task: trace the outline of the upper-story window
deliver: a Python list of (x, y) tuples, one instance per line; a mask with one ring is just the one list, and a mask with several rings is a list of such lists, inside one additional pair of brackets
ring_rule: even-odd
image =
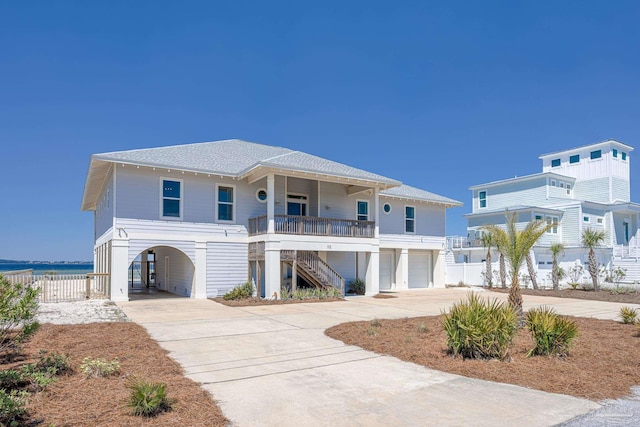
[(566, 191), (567, 195), (570, 195), (571, 193), (571, 188), (572, 188), (571, 184), (567, 183), (566, 186)]
[(583, 216), (583, 222), (588, 223), (590, 222), (590, 217), (588, 216)]
[(571, 164), (579, 163), (580, 159), (580, 155), (578, 154), (570, 156), (569, 161), (570, 165)]
[(405, 206), (405, 232), (408, 233), (415, 233), (415, 207), (413, 206)]
[(487, 206), (487, 192), (485, 191), (480, 191), (479, 194), (479, 207), (482, 208), (486, 208)]
[(357, 220), (366, 221), (370, 220), (369, 219), (368, 210), (368, 201), (357, 201)]
[(389, 214), (392, 210), (392, 206), (388, 203), (385, 203), (383, 206), (383, 210), (385, 214)]
[(562, 182), (559, 182), (559, 187), (561, 188), (565, 188), (565, 186), (564, 182), (560, 181)]
[(591, 151), (590, 155), (590, 159), (597, 159), (601, 158), (602, 154), (601, 150), (594, 150), (596, 151)]
[(627, 153), (625, 152), (621, 152), (621, 156), (623, 161), (626, 161), (627, 159)]
[(535, 216), (535, 220), (537, 221), (541, 221), (543, 220), (543, 216), (539, 214), (536, 214)]
[(597, 224), (602, 225), (603, 223), (603, 218), (597, 218)]
[(162, 186), (161, 189), (162, 198), (161, 213), (161, 218), (180, 219), (182, 216), (182, 193), (181, 189), (183, 181), (179, 180), (161, 179)]
[(561, 164), (561, 159), (553, 159), (551, 162), (551, 166), (554, 167), (559, 167)]
[(268, 195), (266, 189), (262, 188), (261, 188), (256, 191), (256, 198), (259, 202), (264, 203), (266, 204)]
[(235, 222), (235, 199), (234, 195), (236, 187), (217, 184), (216, 186), (217, 200), (216, 217), (219, 222)]
[(616, 149), (612, 149), (612, 154), (614, 158), (617, 158), (618, 156), (618, 150)]
[(556, 187), (556, 180), (552, 179), (550, 182), (550, 184), (552, 187)]
[(547, 232), (547, 233), (552, 234), (558, 234), (558, 228), (559, 218), (555, 216), (546, 216), (546, 222), (548, 225), (552, 224), (552, 226)]

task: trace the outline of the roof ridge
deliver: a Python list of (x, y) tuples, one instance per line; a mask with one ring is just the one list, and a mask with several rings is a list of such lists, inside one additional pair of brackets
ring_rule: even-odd
[[(267, 162), (271, 160), (277, 159), (277, 158), (286, 156), (292, 154), (299, 153), (301, 152), (297, 150), (293, 150), (287, 149), (290, 150), (289, 152), (274, 156), (264, 159), (260, 160), (259, 164), (260, 163), (263, 162)], [(288, 149), (285, 147), (280, 147), (283, 148)]]

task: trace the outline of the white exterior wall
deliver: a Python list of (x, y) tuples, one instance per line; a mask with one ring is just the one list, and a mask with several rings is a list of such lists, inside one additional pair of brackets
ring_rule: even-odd
[[(446, 208), (441, 205), (397, 199), (381, 196), (380, 199), (380, 234), (413, 234), (423, 236), (445, 236)], [(405, 206), (414, 206), (416, 219), (415, 224), (416, 233), (405, 233)], [(391, 205), (392, 211), (388, 214), (383, 211), (383, 207), (387, 203)]]
[[(194, 291), (194, 265), (190, 259), (183, 253), (170, 247), (165, 246), (161, 246), (154, 249), (156, 259), (155, 263), (156, 273), (156, 286), (160, 289), (180, 295), (190, 297)], [(165, 276), (166, 262), (168, 256), (169, 266), (169, 280), (167, 284)]]
[(114, 209), (114, 187), (113, 172), (111, 172), (97, 204), (95, 214), (95, 234), (94, 238), (96, 239), (104, 234), (113, 225)]
[[(352, 252), (326, 252), (326, 262), (345, 279), (345, 288), (348, 288), (348, 283), (356, 278), (356, 253)], [(363, 275), (360, 279), (364, 279)]]
[[(547, 203), (547, 177), (541, 177), (539, 178), (493, 186), (489, 186), (485, 188), (477, 188), (472, 191), (473, 196), (472, 209), (473, 213), (490, 210), (501, 209), (524, 204), (530, 206), (535, 206)], [(486, 208), (479, 208), (479, 192), (487, 191), (487, 204)]]
[(223, 295), (232, 288), (248, 279), (248, 245), (244, 243), (216, 242), (207, 244), (207, 274), (206, 289), (207, 297), (214, 297)]

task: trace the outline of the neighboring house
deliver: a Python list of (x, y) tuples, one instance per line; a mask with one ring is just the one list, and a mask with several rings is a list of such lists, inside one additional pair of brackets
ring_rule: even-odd
[(398, 181), (298, 151), (237, 140), (220, 141), (92, 155), (83, 195), (82, 210), (95, 212), (95, 271), (111, 273), (111, 299), (127, 300), (130, 289), (149, 286), (181, 295), (202, 298), (222, 295), (239, 283), (252, 279), (265, 297), (280, 296), (281, 284), (297, 284), (299, 277), (311, 284), (341, 287), (357, 277), (366, 282), (366, 295), (376, 294), (379, 290), (440, 287), (445, 285), (445, 208), (462, 205), (457, 201), (402, 184)]
[(504, 225), (507, 211), (517, 214), (520, 228), (533, 219), (543, 220), (554, 226), (537, 242), (533, 252), (538, 270), (538, 280), (548, 280), (552, 262), (549, 246), (558, 241), (566, 247), (561, 266), (566, 270), (577, 262), (586, 266), (587, 252), (581, 245), (581, 233), (586, 227), (606, 231), (606, 242), (597, 252), (598, 262), (609, 267), (616, 265), (627, 269), (628, 280), (640, 280), (640, 270), (637, 266), (637, 260), (640, 255), (638, 226), (639, 204), (630, 202), (630, 155), (632, 147), (614, 140), (602, 142), (540, 156), (543, 172), (535, 174), (472, 186), (472, 212), (466, 215), (468, 222), (468, 234), (467, 238), (453, 237), (448, 238), (447, 261), (451, 280), (462, 279), (462, 263), (466, 263), (465, 282), (480, 284), (482, 266), (486, 253), (480, 240), (483, 224)]

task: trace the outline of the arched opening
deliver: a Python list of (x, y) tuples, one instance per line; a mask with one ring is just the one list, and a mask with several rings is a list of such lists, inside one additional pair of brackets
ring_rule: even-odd
[(140, 252), (129, 265), (128, 276), (128, 289), (130, 297), (141, 296), (177, 296), (190, 297), (194, 291), (195, 266), (189, 257), (179, 249), (168, 246), (154, 246)]

